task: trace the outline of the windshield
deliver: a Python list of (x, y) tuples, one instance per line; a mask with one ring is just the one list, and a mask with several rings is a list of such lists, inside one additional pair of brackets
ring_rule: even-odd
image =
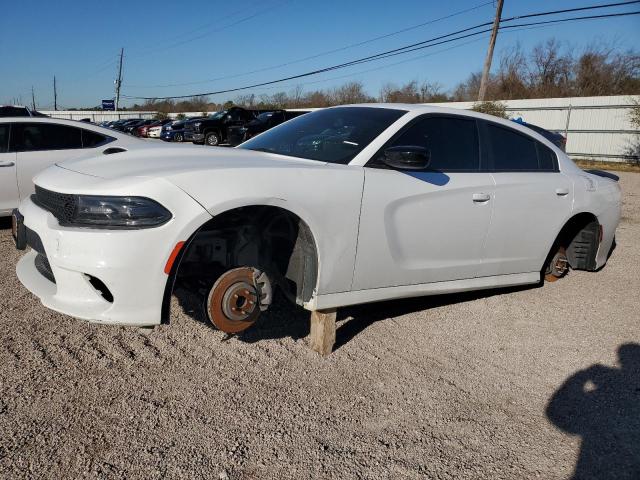
[(220, 111), (213, 114), (208, 117), (210, 119), (214, 119), (214, 120), (222, 118), (227, 112), (227, 110), (222, 110), (224, 111)]
[(289, 156), (332, 163), (347, 164), (381, 133), (405, 113), (405, 111), (384, 108), (364, 107), (340, 107), (320, 110), (295, 118), (244, 143), (237, 148), (274, 153)]

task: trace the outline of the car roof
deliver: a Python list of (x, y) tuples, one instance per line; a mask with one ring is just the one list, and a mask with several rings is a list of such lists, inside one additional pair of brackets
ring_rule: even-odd
[(329, 109), (335, 109), (351, 107), (370, 108), (383, 108), (408, 112), (415, 116), (427, 113), (435, 113), (460, 116), (479, 119), (502, 125), (513, 130), (519, 131), (540, 141), (546, 145), (551, 147), (557, 151), (562, 151), (552, 141), (533, 129), (514, 121), (487, 114), (482, 113), (471, 110), (455, 108), (435, 106), (426, 104), (383, 103), (382, 103), (364, 103), (360, 104), (351, 104), (329, 107)]

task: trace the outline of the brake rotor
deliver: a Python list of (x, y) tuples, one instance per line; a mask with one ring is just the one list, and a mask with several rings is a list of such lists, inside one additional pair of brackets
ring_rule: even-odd
[(238, 333), (247, 329), (256, 322), (261, 312), (260, 304), (261, 292), (256, 280), (260, 272), (250, 267), (240, 267), (228, 271), (221, 275), (210, 290), (207, 301), (207, 311), (210, 321), (220, 330), (226, 333)]
[(565, 247), (560, 247), (551, 260), (547, 269), (545, 273), (545, 280), (549, 282), (554, 282), (561, 278), (568, 272), (569, 266), (568, 260), (566, 254)]

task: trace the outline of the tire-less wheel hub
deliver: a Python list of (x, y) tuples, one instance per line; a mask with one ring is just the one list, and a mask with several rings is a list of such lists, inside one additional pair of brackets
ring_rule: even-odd
[(566, 252), (564, 248), (559, 248), (551, 260), (547, 269), (545, 276), (545, 280), (552, 282), (558, 279), (563, 277), (568, 271), (569, 267), (568, 258), (567, 260)]
[(270, 303), (270, 287), (265, 275), (250, 267), (240, 267), (228, 271), (219, 277), (210, 290), (207, 301), (207, 313), (210, 320), (218, 329), (227, 333), (237, 333), (243, 331), (253, 325), (257, 320), (262, 310), (268, 308), (268, 303), (264, 304), (267, 299)]

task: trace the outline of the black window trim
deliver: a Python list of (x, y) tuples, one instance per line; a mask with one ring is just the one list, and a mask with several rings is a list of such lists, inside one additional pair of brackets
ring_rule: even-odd
[(6, 146), (7, 148), (6, 152), (4, 152), (0, 151), (0, 153), (15, 153), (15, 152), (12, 148), (12, 144), (11, 139), (12, 141), (12, 134), (11, 136), (12, 130), (12, 123), (8, 122), (2, 122), (0, 125), (7, 125), (8, 129), (7, 142)]
[(476, 129), (476, 136), (478, 143), (478, 169), (436, 169), (428, 168), (423, 171), (435, 171), (445, 173), (479, 173), (488, 171), (485, 162), (485, 155), (483, 155), (484, 146), (481, 136), (481, 132), (478, 123), (478, 119), (465, 115), (460, 115), (445, 113), (430, 112), (418, 116), (409, 121), (384, 144), (366, 163), (364, 167), (368, 168), (385, 169), (395, 171), (397, 170), (383, 163), (376, 162), (376, 159), (382, 155), (384, 151), (388, 147), (409, 129), (417, 123), (427, 118), (435, 117), (440, 118), (452, 118), (460, 121), (460, 119), (474, 122)]
[[(81, 133), (81, 137), (82, 149), (90, 149), (99, 148), (113, 142), (117, 138), (102, 133), (97, 131), (85, 128), (80, 128), (82, 132)], [(85, 147), (84, 142), (84, 131), (95, 133), (94, 134), (102, 136), (104, 139), (103, 141), (97, 144), (90, 147)]]
[[(68, 125), (64, 123), (48, 122), (26, 121), (24, 122), (2, 122), (9, 124), (9, 147), (6, 153), (23, 153), (38, 152), (55, 151), (76, 150), (100, 148), (118, 139), (109, 135), (89, 129), (73, 125)], [(81, 147), (58, 149), (25, 150), (21, 150), (17, 148), (15, 135), (17, 135), (17, 128), (13, 128), (19, 125), (53, 125), (74, 128), (80, 130), (80, 135)], [(84, 142), (83, 131), (88, 131), (102, 136), (105, 140), (91, 147), (85, 147)]]
[[(477, 119), (477, 125), (480, 132), (481, 154), (485, 151), (485, 157), (481, 163), (485, 165), (486, 169), (485, 171), (491, 173), (559, 173), (559, 163), (557, 155), (555, 151), (530, 135), (500, 123), (482, 119)], [(534, 142), (539, 167), (540, 165), (542, 147), (548, 150), (552, 153), (553, 169), (541, 169), (540, 167), (536, 169), (499, 169), (491, 168), (492, 164), (491, 155), (492, 151), (490, 141), (490, 136), (488, 129), (489, 124), (504, 129), (513, 133), (524, 137)]]

